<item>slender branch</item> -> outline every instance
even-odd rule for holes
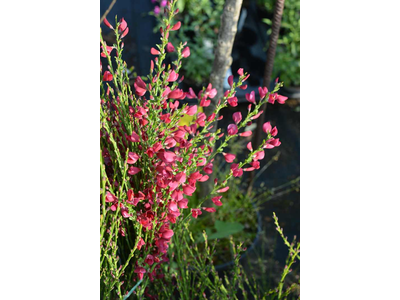
[[[113,0],[109,6],[108,8],[103,15],[100,20],[100,25],[103,22],[106,17],[113,7],[116,2],[116,0]]]

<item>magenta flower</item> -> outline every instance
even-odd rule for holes
[[[115,29],[113,27],[105,17],[104,21],[103,21],[106,26],[111,29]]]
[[[214,204],[218,206],[222,206],[222,202],[219,200],[223,197],[221,196],[218,196],[214,197],[211,199]]]
[[[254,158],[254,160],[262,160],[264,158],[265,154],[266,153],[262,150],[260,151],[255,153]]]
[[[128,34],[129,30],[128,26],[125,31],[122,33],[121,38],[123,38]]]
[[[105,71],[103,75],[103,81],[112,81],[113,77],[113,76],[109,71]]]
[[[228,135],[234,135],[238,133],[238,129],[236,125],[234,124],[230,124],[230,126],[229,124],[227,128],[228,132]]]
[[[230,105],[233,107],[236,107],[238,104],[238,99],[235,97],[230,97],[232,98],[228,98],[227,101],[229,104]]]
[[[160,12],[160,7],[159,6],[155,6],[153,11],[155,15],[158,15]]]
[[[172,70],[169,75],[167,81],[169,82],[173,82],[177,80],[179,76],[178,72],[177,74],[174,70]]]
[[[266,95],[268,92],[268,91],[267,87],[260,87],[258,88],[259,94],[261,99],[264,99]]]
[[[139,75],[135,80],[134,85],[136,93],[139,96],[143,96],[146,92],[146,85]]]
[[[263,124],[263,131],[268,134],[269,133],[270,133],[272,128],[270,122],[267,122]]]
[[[237,125],[242,119],[242,117],[241,112],[235,112],[233,115],[233,120]]]
[[[247,101],[252,102],[250,103],[256,104],[255,99],[255,92],[253,91],[251,91],[250,95],[248,92],[245,96]]]
[[[118,29],[119,33],[124,32],[127,27],[127,23],[124,19],[123,17],[119,22],[121,24],[118,27]]]
[[[175,52],[175,47],[171,44],[173,43],[169,42],[168,43],[166,46],[166,51],[170,53],[171,52]]]
[[[203,210],[208,211],[206,212],[213,213],[217,211],[215,210],[217,209],[213,208],[209,207],[211,208],[203,207]]]
[[[185,92],[184,92],[180,89],[176,89],[172,91],[168,94],[168,98],[172,99],[176,99],[180,100],[184,99],[186,95]]]
[[[242,133],[241,132],[240,136],[247,137],[252,135],[252,132],[250,131],[246,131]]]
[[[190,116],[192,116],[197,113],[197,105],[193,105],[195,106],[187,106],[186,110],[186,114]]]
[[[233,85],[233,75],[230,75],[228,78],[228,83],[230,86],[231,88]]]
[[[197,218],[199,214],[200,216],[202,213],[200,209],[191,209],[192,215],[194,218]]]
[[[188,46],[186,47],[182,50],[182,55],[185,59],[186,58],[190,56],[190,50]]]
[[[154,263],[154,259],[153,255],[149,254],[149,256],[148,254],[145,260],[145,264],[146,263],[150,266],[152,266]]]
[[[133,175],[131,176],[135,175],[141,171],[141,170],[140,168],[131,166],[128,171],[128,174]]]
[[[146,270],[142,267],[136,267],[134,271],[134,272],[138,274],[139,280],[142,280],[144,275],[146,272]]]
[[[229,186],[227,186],[225,187],[218,190],[217,189],[217,193],[221,193],[225,192],[229,190]]]
[[[196,189],[197,188],[190,185],[183,185],[183,191],[185,195],[191,196],[193,194]]]
[[[232,163],[236,157],[234,154],[226,153],[222,153],[227,163]]]
[[[181,26],[181,22],[179,21],[169,30],[174,31],[179,30]]]
[[[129,164],[133,164],[137,162],[136,161],[139,159],[139,155],[135,153],[131,152],[129,152],[128,157],[127,163]]]

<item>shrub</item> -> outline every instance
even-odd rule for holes
[[[277,129],[268,122],[264,124],[265,139],[258,149],[253,149],[251,143],[247,144],[248,153],[245,160],[237,161],[236,156],[223,152],[229,143],[244,136],[252,135],[250,131],[242,132],[243,128],[261,115],[260,106],[267,102],[285,103],[286,98],[276,93],[283,84],[278,82],[272,92],[260,87],[261,100],[256,104],[254,92],[247,95],[249,103],[247,116],[233,115],[234,123],[230,124],[224,132],[220,129],[215,132],[209,132],[217,120],[219,111],[224,107],[237,105],[235,94],[237,88],[246,89],[245,82],[249,75],[240,68],[238,82],[233,82],[233,75],[228,80],[230,87],[219,101],[212,115],[197,112],[198,106],[208,106],[217,93],[210,84],[196,95],[191,88],[186,92],[178,88],[180,70],[184,59],[190,56],[190,48],[184,43],[171,47],[168,40],[171,32],[181,29],[181,22],[173,23],[173,18],[178,12],[175,8],[176,0],[170,0],[166,6],[166,14],[161,27],[161,43],[150,51],[156,58],[150,62],[150,73],[146,78],[136,77],[133,89],[129,84],[127,67],[122,58],[124,46],[123,39],[129,32],[128,24],[123,18],[112,26],[108,20],[103,21],[115,33],[116,43],[111,46],[106,44],[101,35],[100,90],[100,268],[101,292],[103,299],[123,298],[133,287],[143,294],[150,282],[163,278],[168,259],[168,250],[176,230],[192,218],[196,218],[204,212],[212,214],[223,201],[223,193],[229,189],[228,182],[233,178],[259,168],[259,162],[264,156],[264,150],[280,146]],[[213,171],[213,162],[216,155],[222,155],[231,166],[229,174],[216,180],[210,195],[189,211],[187,197],[195,192],[197,182],[206,182]],[[179,121],[183,115],[196,116],[190,125],[180,126]],[[176,52],[177,57],[170,66],[164,63],[167,53]],[[187,97],[198,99],[198,105],[189,106],[180,102]],[[205,207],[203,203],[210,198],[217,207]],[[221,146],[213,148],[218,140]]]

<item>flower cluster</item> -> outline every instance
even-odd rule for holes
[[[172,24],[174,15],[178,12],[174,7],[176,0],[165,3],[166,17],[160,30],[161,43],[150,51],[156,57],[150,63],[150,74],[146,77],[137,77],[131,87],[122,54],[124,46],[123,39],[129,30],[125,20],[115,21],[115,28],[105,19],[104,24],[116,33],[116,45],[107,45],[100,34],[101,42],[100,83],[101,88],[100,107],[100,150],[101,188],[100,197],[101,219],[100,226],[102,291],[106,296],[115,288],[119,296],[128,291],[123,285],[126,281],[129,288],[135,280],[163,278],[161,263],[168,261],[167,252],[174,234],[174,225],[180,220],[192,217],[196,218],[204,212],[212,213],[216,211],[216,207],[203,207],[204,200],[199,206],[189,209],[187,196],[191,196],[196,191],[197,183],[208,181],[213,171],[215,155],[222,155],[231,166],[231,172],[224,178],[215,179],[213,189],[209,196],[215,206],[222,206],[222,194],[229,189],[228,181],[232,177],[241,177],[243,173],[260,168],[260,162],[264,157],[264,150],[279,146],[278,130],[268,122],[262,126],[266,136],[262,144],[255,150],[249,142],[247,159],[239,162],[233,154],[224,152],[231,139],[251,136],[252,132],[243,129],[262,114],[260,107],[267,102],[285,103],[286,98],[276,94],[282,84],[277,82],[274,90],[270,92],[264,87],[260,88],[261,99],[257,103],[253,92],[245,95],[249,103],[247,116],[243,117],[239,111],[233,114],[233,123],[227,126],[226,130],[219,129],[214,132],[209,131],[222,117],[217,117],[221,109],[228,106],[237,106],[236,88],[246,89],[245,82],[249,76],[243,69],[238,70],[239,81],[234,83],[232,75],[228,80],[230,87],[218,101],[215,111],[209,115],[198,111],[198,106],[207,107],[218,92],[210,84],[196,95],[193,90],[184,91],[177,86],[183,79],[179,74],[183,59],[191,55],[185,42],[175,46],[168,42],[169,33],[180,29],[180,22]],[[194,116],[192,124],[182,126],[178,123],[184,115]],[[163,63],[169,52],[176,52],[177,58],[171,65]],[[181,101],[186,98],[197,99],[198,105],[189,106]],[[214,147],[219,140],[220,147]]]

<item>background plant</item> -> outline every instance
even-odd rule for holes
[[[146,295],[150,298],[156,295],[161,299],[225,299],[294,299],[299,289],[299,283],[287,284],[286,279],[294,266],[300,259],[300,243],[293,240],[290,244],[284,235],[277,218],[274,214],[276,228],[288,248],[287,264],[282,270],[279,281],[275,286],[256,277],[250,268],[248,272],[240,263],[240,257],[246,249],[242,243],[236,243],[230,237],[230,250],[234,256],[232,269],[228,272],[217,272],[213,258],[218,242],[218,240],[210,241],[207,234],[203,232],[203,242],[198,244],[189,228],[189,222],[179,222],[168,253],[169,264],[164,266],[164,277],[156,281],[147,291]],[[264,263],[260,261],[256,268],[264,267]]]
[[[286,86],[300,86],[300,0],[285,0],[285,3],[282,17],[281,26],[274,63],[273,78],[279,77],[284,82]],[[271,26],[272,24],[272,13],[274,9],[275,0],[259,0],[258,5],[263,6],[270,15],[270,17],[262,19],[264,20],[262,21]],[[267,33],[271,34],[271,28],[270,28]]]

